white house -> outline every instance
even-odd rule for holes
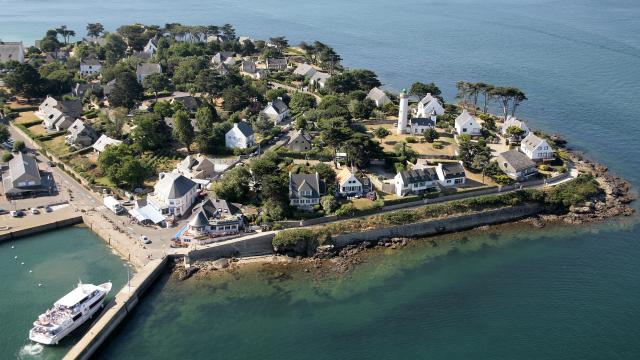
[[[520,150],[530,159],[536,161],[542,161],[551,160],[555,158],[555,153],[553,149],[546,140],[542,139],[531,132],[521,141]]]
[[[153,207],[164,215],[173,215],[177,217],[181,217],[185,214],[195,201],[198,195],[197,184],[184,176],[176,173],[160,173],[160,178],[154,187],[154,193],[146,198]]]
[[[225,146],[229,148],[239,148],[243,149],[251,147],[255,144],[255,138],[253,130],[250,124],[246,121],[242,121],[234,124],[233,128],[228,131],[225,135]]]
[[[436,124],[436,118],[433,114],[431,118],[412,118],[409,125],[408,129],[409,133],[419,135],[423,134],[426,130],[431,128],[435,128]]]
[[[295,174],[289,173],[289,195],[290,205],[302,209],[309,209],[320,203],[320,198],[324,193],[324,183],[320,178],[317,172],[314,174]]]
[[[143,82],[145,77],[155,73],[161,73],[162,69],[160,64],[152,63],[141,63],[137,65],[136,72],[136,77],[139,83]]]
[[[304,77],[307,78],[312,77],[317,71],[314,67],[306,63],[302,63],[304,64],[299,64],[293,72],[295,75],[299,75]]]
[[[523,132],[523,137],[526,137],[529,133],[530,131],[526,124],[522,121],[521,121],[514,117],[510,116],[508,116],[506,121],[503,124],[501,128],[501,134],[503,135],[507,135],[507,129],[513,126],[518,128],[522,130]]]
[[[337,193],[342,196],[351,196],[362,195],[370,190],[371,185],[369,180],[359,176],[349,167],[342,167],[336,174],[337,189]]]
[[[77,118],[81,117],[82,113],[82,104],[81,100],[75,100],[59,101],[49,96],[39,105],[38,111],[34,114],[43,121],[45,128],[51,131],[58,131],[67,130]]]
[[[119,140],[111,138],[104,134],[102,134],[98,139],[92,146],[95,151],[99,153],[103,152],[108,146],[117,145],[123,144],[121,140]]]
[[[455,120],[455,129],[458,135],[466,134],[472,136],[477,136],[481,135],[481,127],[474,116],[473,116],[465,109]]]
[[[418,103],[418,109],[417,107],[416,117],[421,118],[429,118],[433,114],[438,115],[442,115],[445,111],[442,105],[438,99],[434,97],[429,93]]]
[[[80,74],[83,76],[89,76],[97,74],[99,74],[101,71],[102,66],[100,62],[96,59],[85,59],[80,61]]]
[[[374,87],[374,88],[370,90],[367,96],[367,98],[371,99],[375,103],[377,107],[381,107],[391,102],[391,101],[384,91],[378,88],[379,87]]]
[[[536,174],[537,172],[537,167],[535,162],[517,149],[513,149],[502,153],[498,155],[496,160],[499,167],[504,173],[512,179],[519,181],[524,180]]]
[[[0,63],[4,63],[10,61],[16,61],[20,63],[24,63],[24,48],[22,42],[4,42],[0,41]]]
[[[398,172],[394,178],[395,194],[398,196],[404,196],[410,194],[420,194],[425,192],[437,190],[438,176],[434,168],[430,168],[418,169]]]
[[[151,38],[147,43],[143,49],[143,52],[147,54],[152,56],[153,55],[157,52],[158,46],[158,42],[157,38]]]
[[[205,180],[210,179],[214,176],[215,172],[215,164],[208,158],[203,155],[189,155],[180,162],[174,172],[181,174],[190,179]]]
[[[316,71],[311,77],[309,81],[311,85],[312,84],[317,87],[321,89],[325,87],[326,82],[331,76],[330,74],[318,71]]]
[[[449,187],[461,185],[466,182],[466,177],[464,168],[461,161],[460,162],[446,163],[439,163],[435,169],[438,177],[438,183],[445,187]]]
[[[271,102],[269,102],[262,112],[264,114],[276,124],[278,124],[288,117],[289,113],[289,108],[280,97]]]
[[[194,207],[193,214],[195,214],[189,223],[186,232],[182,235],[187,238],[198,238],[197,242],[201,243],[212,242],[211,238],[228,235],[237,234],[244,226],[244,219],[239,207],[224,200],[218,199],[207,199],[206,201]],[[209,239],[202,237],[208,237]]]

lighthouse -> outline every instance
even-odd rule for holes
[[[400,94],[400,99],[398,119],[397,130],[397,134],[403,134],[407,132],[407,124],[409,108],[408,103],[408,97],[404,88]]]

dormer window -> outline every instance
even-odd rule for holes
[[[312,191],[304,190],[306,191],[302,191],[302,195],[305,196],[310,196],[312,195]]]

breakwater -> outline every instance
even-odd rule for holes
[[[98,320],[93,324],[91,328],[65,356],[63,360],[80,360],[89,359],[133,309],[138,303],[139,299],[149,288],[167,266],[170,257],[166,256],[162,259],[152,260],[142,267],[118,293],[112,301],[106,306]]]

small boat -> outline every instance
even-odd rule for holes
[[[93,316],[103,305],[104,300],[112,287],[112,283],[108,282],[100,285],[86,284],[79,282],[78,286],[59,300],[55,302],[52,308],[41,314],[33,324],[33,328],[29,332],[29,339],[38,343],[49,345],[55,345],[66,336]]]

